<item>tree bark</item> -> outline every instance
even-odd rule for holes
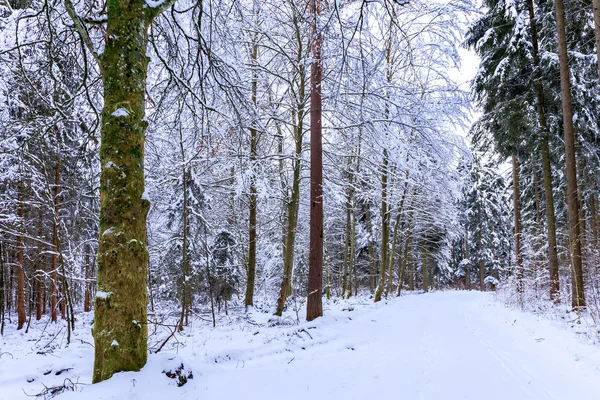
[[[562,101],[566,166],[567,194],[567,201],[569,220],[569,232],[571,261],[573,276],[573,288],[572,307],[577,308],[585,307],[585,299],[583,282],[582,255],[580,237],[578,193],[575,148],[575,136],[573,124],[573,118],[570,82],[570,70],[567,51],[565,20],[563,0],[555,0],[555,7],[557,27]]]
[[[310,8],[312,15],[312,40],[311,47],[313,58],[311,66],[311,107],[310,111],[311,117],[311,193],[310,226],[309,273],[307,308],[307,320],[311,321],[323,315],[322,304],[323,245],[323,222],[322,159],[322,99],[321,95],[322,71],[321,47],[323,38],[318,24],[321,8],[321,0],[310,0]]]
[[[301,167],[302,147],[304,131],[304,125],[305,109],[304,102],[306,94],[305,69],[301,62],[303,54],[302,47],[302,42],[298,24],[296,23],[296,33],[298,40],[298,48],[297,61],[299,65],[299,99],[297,99],[297,121],[295,125],[294,139],[295,143],[295,158],[293,162],[293,167],[292,190],[290,200],[287,206],[287,229],[285,238],[284,249],[283,276],[275,315],[281,316],[284,308],[287,297],[291,294],[292,278],[296,232],[299,206],[300,192]]]
[[[84,293],[84,312],[88,312],[91,311],[91,298],[90,285],[89,281],[90,279],[90,246],[86,244],[85,267],[85,277],[84,286],[85,284]]]
[[[36,320],[40,320],[43,314],[45,293],[44,276],[43,266],[44,264],[42,258],[43,256],[39,250],[34,268],[36,287]],[[43,216],[42,211],[40,208],[39,215],[38,237],[41,241],[43,234]]]
[[[25,298],[25,286],[24,263],[24,249],[23,230],[26,228],[23,220],[23,186],[22,182],[19,182],[19,188],[18,216],[20,224],[20,233],[18,238],[17,259],[17,307],[18,321],[17,330],[22,329],[26,321]]]
[[[387,149],[384,149],[383,153],[382,172],[381,180],[382,200],[381,211],[382,225],[381,254],[379,276],[378,282],[375,294],[374,302],[380,301],[382,296],[385,285],[385,277],[387,269],[389,233],[389,216],[387,199],[388,167],[388,156]]]
[[[245,298],[245,306],[247,308],[253,305],[253,298],[255,285],[256,267],[256,242],[257,236],[256,232],[257,218],[257,205],[258,199],[256,183],[256,167],[258,140],[258,132],[256,128],[256,121],[253,120],[250,130],[250,163],[251,173],[249,193],[249,248],[247,274],[247,282]],[[258,34],[255,34],[252,47],[251,54],[253,70],[252,72],[251,95],[253,104],[256,112],[257,100],[257,90],[258,80],[256,63],[258,56]]]
[[[54,204],[53,221],[52,219],[53,227],[52,269],[51,272],[51,322],[57,322],[58,300],[58,218],[60,197],[60,163],[57,161],[55,165],[55,182],[53,190],[53,200]]]
[[[556,224],[551,165],[550,161],[549,138],[549,132],[544,104],[544,90],[539,70],[540,65],[539,56],[539,45],[535,20],[535,14],[533,0],[527,0],[530,24],[530,29],[532,41],[532,47],[534,67],[534,80],[537,103],[537,108],[538,122],[540,127],[542,139],[540,144],[542,159],[543,183],[544,187],[546,207],[547,233],[547,238],[549,262],[550,288],[550,299],[556,302],[559,302],[559,288],[558,261],[556,239]]]
[[[148,123],[144,118],[145,108],[146,78],[149,58],[146,54],[148,41],[148,29],[154,17],[159,14],[169,1],[158,7],[150,7],[142,0],[108,0],[107,5],[107,17],[106,44],[100,59],[100,70],[104,86],[104,105],[102,113],[100,161],[101,168],[100,187],[100,231],[98,247],[98,290],[95,300],[95,312],[93,334],[95,342],[95,355],[92,381],[96,383],[110,378],[114,373],[122,371],[137,371],[145,365],[147,358],[147,297],[148,258],[146,230],[146,220],[150,202],[145,194],[144,171],[144,151],[145,133]]]
[[[599,79],[600,77],[600,0],[593,0],[593,17],[594,21],[595,41],[596,46],[597,64]]]
[[[514,210],[515,240],[516,270],[517,286],[517,293],[523,293],[524,289],[523,282],[524,275],[522,257],[522,246],[521,242],[522,238],[521,218],[520,201],[519,172],[519,164],[517,158],[513,155],[512,160],[513,195]]]

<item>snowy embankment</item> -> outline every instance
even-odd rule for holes
[[[78,328],[69,347],[64,349],[64,330],[53,339],[55,326],[40,334],[45,325],[35,325],[27,335],[15,332],[12,326],[0,341],[0,400],[25,399],[48,388],[66,383],[76,391],[59,394],[58,399],[98,400],[107,399],[268,399],[367,399],[372,397],[414,399],[484,399],[596,400],[600,398],[600,348],[587,344],[559,324],[506,308],[489,295],[476,292],[439,292],[425,295],[411,295],[374,305],[366,299],[327,304],[325,317],[309,323],[291,324],[296,319],[291,314],[273,327],[271,315],[255,312],[249,317],[230,317],[228,323],[213,329],[206,321],[196,320],[190,328],[169,341],[161,353],[150,355],[147,366],[139,373],[122,373],[103,383],[90,385],[93,354],[89,329]],[[169,379],[162,371],[175,371],[183,363],[186,377],[190,371],[194,376],[179,388],[176,379]],[[156,343],[162,338],[150,336]],[[88,324],[91,314],[82,322]]]

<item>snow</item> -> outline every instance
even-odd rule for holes
[[[147,189],[145,189],[141,197],[142,200],[150,201],[150,197]]]
[[[114,111],[111,115],[114,117],[126,117],[130,115],[130,112],[126,109],[122,107]]]
[[[97,291],[96,293],[96,297],[99,298],[105,299],[112,295],[112,292]]]
[[[43,335],[45,321],[34,322],[28,335],[16,331],[10,326],[6,336],[0,338],[0,400],[18,400],[39,392],[46,386],[63,384],[67,378],[75,383],[75,392],[65,392],[57,398],[66,400],[151,399],[275,399],[283,396],[287,399],[370,399],[378,391],[377,398],[392,398],[444,400],[466,399],[513,400],[529,399],[550,400],[597,400],[600,390],[600,348],[584,342],[579,336],[556,323],[506,307],[495,300],[492,295],[475,292],[438,292],[424,295],[409,295],[374,305],[369,298],[357,298],[347,301],[325,302],[325,316],[314,321],[296,323],[296,313],[291,309],[280,319],[255,308],[248,314],[238,313],[228,317],[221,314],[216,329],[199,317],[159,353],[150,355],[146,366],[139,372],[124,372],[100,384],[90,385],[93,357],[89,328],[93,313],[81,314],[71,346],[57,345],[64,337],[64,322],[49,326]],[[182,366],[194,376],[184,386],[179,387],[162,372]],[[150,349],[167,337],[168,330],[161,337],[150,336]],[[61,332],[59,338],[49,343],[56,332]]]
[[[162,6],[165,2],[167,0],[145,0],[145,4],[149,7],[152,8],[156,8]]]

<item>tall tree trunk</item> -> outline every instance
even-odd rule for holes
[[[351,212],[350,195],[351,197],[349,186],[346,189],[346,194],[345,211],[346,217],[344,239],[343,253],[342,274],[341,297],[344,298],[346,297],[346,292],[348,279],[349,269],[350,238],[351,232]]]
[[[249,193],[249,247],[247,273],[247,282],[245,298],[245,306],[247,308],[253,305],[253,298],[255,286],[256,268],[256,242],[257,236],[256,232],[257,218],[257,203],[258,199],[256,183],[256,167],[258,140],[258,132],[256,128],[256,121],[253,119],[250,131],[250,157],[251,173]],[[252,47],[251,54],[253,70],[252,72],[251,95],[255,112],[257,112],[257,97],[258,73],[256,63],[258,56],[258,34],[255,34]]]
[[[480,291],[484,292],[486,288],[485,285],[485,264],[483,258],[481,254],[483,251],[483,247],[481,235],[481,230],[477,230],[477,249],[479,254],[478,263],[478,271],[479,279]]]
[[[578,193],[575,148],[575,136],[573,124],[573,118],[570,82],[570,72],[567,49],[564,8],[563,0],[555,0],[555,5],[558,39],[558,46],[560,69],[562,103],[566,167],[567,191],[567,201],[569,220],[569,232],[571,261],[573,276],[573,290],[572,307],[577,308],[585,307],[585,299],[583,281],[582,256],[580,237]]]
[[[514,211],[515,239],[516,272],[517,284],[517,292],[523,293],[524,289],[523,282],[524,275],[522,257],[522,235],[521,220],[520,197],[519,174],[519,164],[517,159],[514,155],[512,159],[513,194]]]
[[[90,277],[90,246],[86,245],[85,265],[84,298],[84,312],[88,312],[91,311],[91,302],[90,281],[89,283]]]
[[[559,301],[559,288],[558,261],[556,239],[556,224],[551,165],[550,161],[549,138],[549,132],[544,104],[544,90],[541,77],[539,71],[540,64],[539,57],[539,47],[533,0],[527,0],[530,24],[530,29],[532,42],[533,52],[535,91],[536,92],[538,121],[542,135],[542,139],[540,143],[542,159],[543,180],[546,206],[547,234],[548,253],[549,259],[550,291],[550,299],[556,302]]]
[[[364,207],[365,218],[368,237],[369,273],[369,287],[371,292],[374,292],[375,288],[376,264],[375,262],[376,258],[376,250],[373,241],[374,234],[370,207],[367,203],[363,203]]]
[[[430,257],[428,250],[424,249],[422,251],[422,263],[421,267],[422,273],[422,287],[424,292],[428,292],[429,290],[429,276],[428,269],[429,265]]]
[[[6,294],[5,283],[6,285],[5,278],[5,271],[4,254],[4,250],[3,241],[0,241],[0,335],[4,335],[5,317],[5,311],[6,307],[5,298]]]
[[[25,298],[25,285],[24,262],[24,249],[23,230],[26,228],[23,220],[23,186],[22,182],[19,182],[19,193],[18,214],[20,225],[20,233],[18,238],[17,259],[18,266],[17,273],[17,307],[18,321],[17,330],[22,329],[26,321]]]
[[[108,0],[107,5],[107,18],[106,43],[100,59],[100,70],[104,86],[104,105],[102,113],[100,159],[101,170],[100,185],[100,223],[98,249],[98,290],[95,300],[95,313],[93,333],[95,344],[95,355],[92,381],[96,383],[110,378],[114,373],[122,371],[137,371],[145,365],[147,358],[147,304],[148,253],[147,249],[146,220],[150,204],[145,192],[144,173],[144,151],[145,133],[148,123],[144,118],[145,110],[146,77],[149,59],[147,55],[148,29],[154,17],[172,3],[168,0],[158,7],[150,7],[142,0]]]
[[[382,224],[381,253],[379,277],[374,300],[376,302],[380,301],[382,296],[385,285],[385,277],[387,269],[389,233],[389,217],[387,193],[388,191],[387,185],[388,181],[388,156],[387,149],[384,149],[383,154],[382,172],[381,181],[382,199],[381,212]]]
[[[287,297],[291,294],[292,278],[296,232],[299,206],[300,192],[301,166],[303,136],[305,109],[304,110],[305,87],[305,82],[304,67],[300,66],[300,73],[299,97],[297,113],[297,121],[294,134],[295,146],[295,157],[293,164],[292,192],[287,208],[287,226],[284,249],[283,278],[280,287],[280,292],[277,304],[275,315],[281,316],[284,308]],[[301,60],[301,48],[298,54],[298,59]],[[301,47],[301,40],[299,44]]]
[[[44,306],[45,291],[43,266],[44,264],[42,258],[43,257],[41,248],[36,258],[36,263],[34,267],[35,278],[36,288],[36,320],[40,320],[42,317]],[[43,234],[43,214],[41,209],[39,209],[39,216],[38,237],[41,241]]]
[[[600,77],[600,0],[593,0],[593,17],[594,21],[595,41],[596,46],[597,64],[599,79]]]
[[[318,25],[321,8],[321,0],[310,0],[310,8],[312,15],[312,41],[311,46],[313,58],[311,66],[311,178],[310,239],[309,264],[309,274],[307,308],[307,320],[310,321],[323,315],[322,304],[323,245],[323,221],[322,158],[322,99],[321,95],[322,73],[322,61],[321,56],[323,39],[321,29]]]
[[[468,264],[465,267],[465,286],[466,290],[470,290],[471,288],[471,282],[470,278],[471,270],[470,266],[471,264],[469,257],[470,257],[469,252],[469,240],[468,229],[468,225],[465,221],[465,228],[464,249],[465,259],[468,260]]]
[[[57,322],[58,300],[58,218],[60,197],[60,164],[58,160],[55,164],[55,179],[53,191],[54,212],[53,213],[53,243],[51,279],[51,322]]]
[[[184,325],[187,326],[188,322],[188,318],[189,297],[190,299],[188,280],[189,280],[190,270],[188,255],[189,227],[188,212],[188,173],[185,158],[185,153],[182,134],[180,129],[180,145],[182,158],[183,172],[182,170],[183,188],[182,226],[182,287],[181,308],[181,312],[178,329],[182,332]]]

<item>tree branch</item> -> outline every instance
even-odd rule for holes
[[[77,31],[86,47],[97,61],[99,62],[99,55],[95,50],[88,33],[81,19],[77,14],[75,10],[74,6],[71,0],[64,0],[65,7],[68,14],[73,22],[75,30]]]

